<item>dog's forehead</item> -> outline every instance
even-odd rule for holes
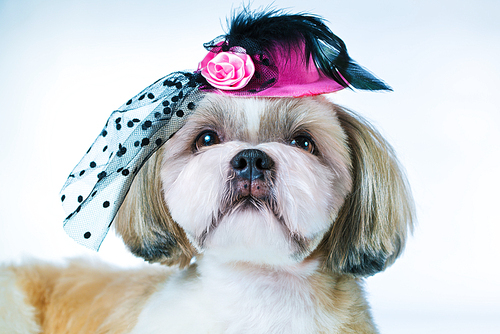
[[[223,130],[226,135],[232,139],[256,142],[263,142],[284,139],[302,128],[307,126],[326,116],[332,116],[331,110],[323,104],[311,99],[285,98],[263,98],[229,97],[209,95],[204,100],[197,114],[199,120],[204,120],[215,128]]]

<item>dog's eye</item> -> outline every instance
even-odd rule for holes
[[[208,130],[199,134],[195,142],[195,146],[197,150],[203,147],[215,145],[220,143],[220,140],[218,136],[214,131]]]
[[[304,135],[300,135],[298,136],[297,136],[291,140],[290,145],[292,145],[300,148],[303,149],[309,153],[314,154],[316,149],[313,140],[309,137]]]

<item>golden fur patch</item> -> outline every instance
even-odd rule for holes
[[[35,308],[37,322],[43,333],[57,334],[90,333],[127,333],[135,324],[142,308],[150,296],[157,290],[158,284],[166,280],[169,275],[169,271],[161,268],[149,268],[145,270],[126,270],[112,269],[107,265],[74,260],[68,267],[60,267],[47,264],[40,264],[17,267],[11,267],[7,269],[16,276],[18,286],[23,290],[28,303]]]

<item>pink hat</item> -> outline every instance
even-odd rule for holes
[[[201,89],[222,94],[237,95],[250,95],[264,97],[297,97],[330,93],[349,87],[371,90],[391,90],[390,87],[357,64],[350,58],[342,40],[332,33],[319,17],[311,15],[284,15],[276,11],[258,13],[245,10],[232,20],[229,33],[203,45],[210,51],[199,64],[198,69],[207,82]]]

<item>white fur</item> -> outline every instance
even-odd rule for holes
[[[286,233],[272,214],[266,211],[245,211],[235,213],[230,215],[221,221],[219,226],[207,241],[205,253],[216,257],[221,261],[245,261],[270,265],[281,264],[294,264],[296,261],[289,256],[293,251],[286,237]]]
[[[244,111],[245,118],[247,123],[247,128],[250,134],[251,138],[255,141],[256,136],[258,132],[261,120],[261,116],[264,110],[263,107],[265,105],[263,101],[256,99],[241,98],[236,100],[239,106],[239,109]]]
[[[16,281],[16,276],[10,271],[0,267],[0,333],[5,334],[37,334],[41,332],[39,325],[37,324],[35,316],[36,312],[35,308],[27,303],[26,297],[22,291],[18,288]]]
[[[263,267],[222,263],[215,257],[207,255],[198,264],[199,276],[187,278],[186,271],[180,273],[163,285],[160,291],[153,296],[144,309],[132,334],[181,334],[202,334],[206,333],[249,334],[261,333],[272,334],[303,334],[316,333],[325,328],[334,333],[340,322],[333,316],[324,314],[316,304],[314,293],[308,280],[314,274],[318,266],[317,262],[303,263],[277,270],[270,270]]]

